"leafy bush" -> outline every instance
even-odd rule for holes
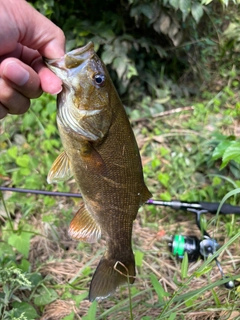
[[[93,41],[98,52],[105,64],[109,65],[111,75],[117,86],[118,90],[127,106],[134,106],[146,96],[156,100],[160,103],[165,102],[171,97],[195,93],[198,87],[197,82],[193,88],[189,83],[194,79],[201,79],[200,84],[207,75],[207,68],[203,68],[203,64],[206,63],[205,57],[215,54],[216,43],[210,39],[217,37],[216,30],[220,26],[212,25],[213,20],[221,19],[222,13],[220,5],[216,11],[216,2],[212,3],[207,7],[196,0],[153,0],[149,1],[143,0],[133,0],[117,1],[113,0],[103,1],[93,0],[88,2],[71,0],[67,2],[48,0],[38,0],[33,2],[34,6],[64,30],[67,40],[67,50],[84,45],[89,41]]]

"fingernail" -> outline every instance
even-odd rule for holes
[[[14,83],[19,86],[23,86],[29,79],[29,72],[23,68],[23,67],[18,64],[14,62],[7,62],[5,66],[3,71],[3,75],[7,78]]]
[[[52,93],[54,95],[55,95],[61,92],[63,88],[62,89],[62,85],[60,89],[53,90]]]
[[[56,95],[60,93],[62,90],[63,89],[62,86],[59,88],[53,88],[49,86],[48,87],[47,89],[43,89],[43,91],[52,95]]]

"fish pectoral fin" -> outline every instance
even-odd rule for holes
[[[91,146],[89,149],[89,151],[90,152],[82,153],[82,160],[83,158],[87,170],[88,170],[95,174],[106,175],[107,171],[107,167],[103,159],[99,153]],[[89,144],[90,146],[90,143]]]
[[[101,229],[92,216],[85,207],[83,204],[82,206],[77,212],[71,222],[69,228],[68,232],[69,234],[73,239],[82,241],[90,243],[96,242],[101,236]]]
[[[64,181],[68,179],[72,176],[72,174],[70,166],[70,161],[65,151],[63,151],[56,159],[52,165],[47,177],[47,182],[50,184],[54,182]]]

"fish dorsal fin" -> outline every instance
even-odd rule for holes
[[[52,165],[52,166],[48,174],[47,181],[50,184],[54,182],[64,181],[68,179],[72,176],[72,174],[70,166],[70,162],[68,157],[65,151],[63,151],[56,159]]]
[[[70,236],[74,239],[90,243],[96,242],[101,236],[101,229],[92,216],[87,210],[83,204],[82,206],[77,212],[75,216],[72,220],[70,224],[68,232]]]
[[[141,200],[140,205],[144,204],[148,200],[152,197],[152,195],[146,186],[144,185],[143,189],[141,193]]]

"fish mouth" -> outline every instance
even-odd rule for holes
[[[83,63],[85,61],[90,58],[94,55],[94,46],[92,42],[89,42],[84,46],[80,48],[70,51],[60,58],[54,59],[48,59],[44,57],[43,58],[44,61],[49,68],[50,69],[55,73],[56,73],[56,68],[58,68],[64,70],[72,69],[77,67]]]
[[[84,46],[77,49],[71,51],[66,54],[69,55],[79,57],[83,55],[82,59],[83,57],[84,61],[87,57],[84,60],[84,56],[89,54],[94,50],[94,46],[93,42],[90,42],[88,43]]]

